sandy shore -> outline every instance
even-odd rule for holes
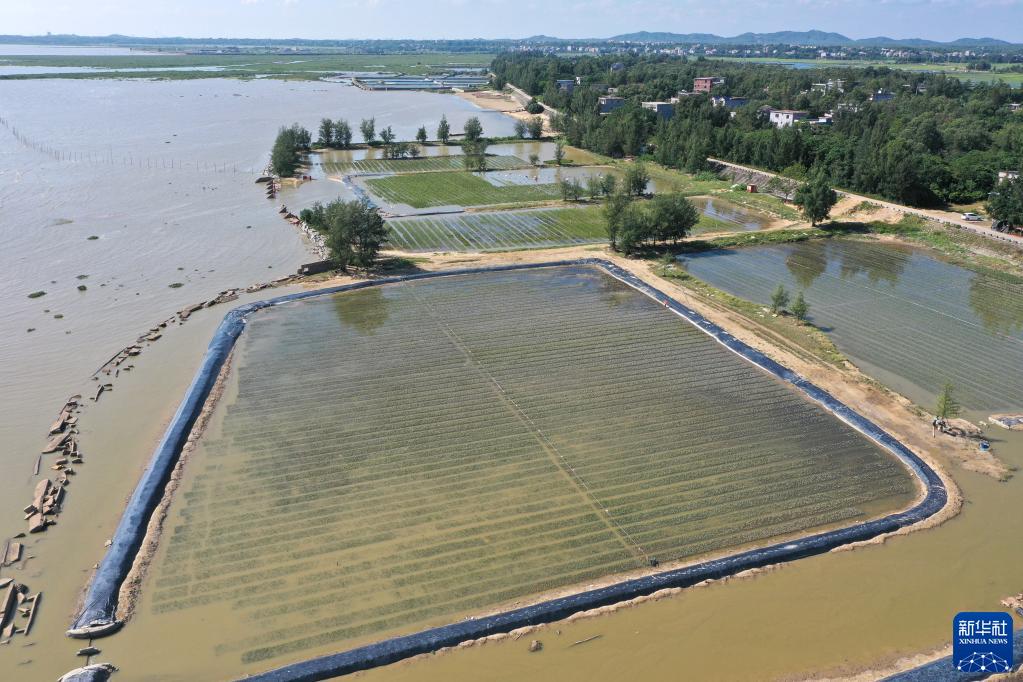
[[[512,94],[494,90],[473,91],[459,92],[458,96],[482,108],[501,112],[519,120],[528,121],[535,117],[525,110],[523,104]],[[538,115],[544,120],[544,135],[553,135],[555,131],[551,128],[550,113],[546,110]]]

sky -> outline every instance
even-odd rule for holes
[[[540,34],[569,38],[602,37],[636,31],[703,32],[729,36],[748,31],[761,32],[815,29],[838,32],[853,38],[879,36],[949,40],[962,37],[992,37],[1023,43],[1023,0],[465,0],[0,0],[0,33],[30,35],[56,33],[87,35],[119,34],[149,36],[340,39],[359,38],[517,38]]]

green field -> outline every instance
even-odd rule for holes
[[[132,626],[154,636],[180,626],[207,649],[194,657],[244,663],[248,672],[517,603],[540,593],[666,562],[835,524],[846,524],[908,503],[914,486],[904,468],[858,433],[641,294],[589,266],[449,277],[385,286],[266,309],[252,315],[239,342],[227,390],[195,452],[191,455],[144,592],[144,613]]]
[[[537,248],[606,241],[605,223],[600,206],[479,213],[465,213],[404,218],[387,220],[391,233],[389,245],[403,250],[416,251],[467,251],[512,250],[524,248]]]
[[[142,55],[102,56],[49,55],[41,56],[0,56],[0,66],[63,67],[88,67],[96,70],[91,72],[62,74],[32,74],[0,76],[0,79],[15,79],[53,77],[66,78],[150,78],[179,79],[202,78],[251,78],[257,76],[314,80],[331,73],[347,71],[380,71],[422,75],[441,71],[453,65],[482,67],[490,64],[494,55],[469,53],[438,53],[434,54],[327,54],[305,55],[248,54],[234,55]],[[218,70],[197,70],[200,68],[218,67]],[[143,68],[148,71],[130,71]]]
[[[454,205],[465,206],[490,205],[527,202],[541,202],[559,198],[561,192],[556,184],[510,185],[496,187],[477,175],[466,172],[438,172],[430,173],[411,174],[371,179],[366,182],[372,193],[390,203],[403,204],[418,208]]]
[[[356,173],[378,174],[385,173],[406,173],[440,171],[460,171],[464,169],[464,155],[453,154],[444,156],[427,156],[414,159],[365,159],[349,162],[328,162],[321,165],[324,171],[331,174]],[[511,155],[488,155],[487,160],[488,168],[495,170],[509,170],[531,167],[528,162]]]

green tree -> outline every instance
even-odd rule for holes
[[[610,247],[614,250],[618,250],[618,238],[621,232],[623,216],[626,210],[630,206],[632,199],[628,194],[622,191],[615,191],[607,196],[603,210],[605,221],[605,225]]]
[[[618,241],[619,249],[628,255],[637,251],[642,244],[651,238],[655,230],[652,220],[652,214],[647,208],[636,203],[630,203],[624,211],[620,219],[620,229]]]
[[[481,138],[473,140],[464,140],[462,144],[463,159],[466,170],[481,172],[488,170],[487,161],[487,141]]]
[[[322,147],[327,147],[332,145],[334,141],[334,124],[332,120],[328,118],[322,118],[319,128],[319,135],[317,144]]]
[[[445,115],[442,115],[436,133],[437,139],[444,144],[447,144],[450,136],[450,128]]]
[[[791,311],[793,315],[797,320],[802,321],[806,319],[809,309],[809,305],[805,300],[803,292],[799,292],[794,302],[793,302]]]
[[[280,128],[271,152],[271,171],[281,177],[293,176],[301,160],[301,154],[309,148],[311,141],[311,134],[297,123],[289,127]]]
[[[555,162],[558,166],[562,165],[565,156],[564,143],[562,140],[557,140],[555,144],[554,158]]]
[[[790,296],[788,292],[782,284],[779,284],[772,294],[771,299],[771,311],[776,314],[785,309],[789,302]]]
[[[540,158],[538,154],[534,152],[535,153],[530,153],[528,158],[530,165],[535,166],[540,166]]]
[[[563,200],[568,201],[576,201],[580,199],[583,193],[583,188],[579,181],[573,178],[574,179],[564,179],[559,182],[559,186]]]
[[[831,188],[822,170],[814,173],[811,179],[799,187],[795,194],[794,203],[801,207],[804,217],[810,221],[813,227],[827,219],[831,209],[838,202],[838,194]]]
[[[331,258],[340,269],[347,270],[349,266],[369,267],[374,261],[380,249],[388,237],[388,228],[376,209],[365,200],[345,201],[337,198],[318,211],[321,216],[319,229],[326,232],[326,244]]]
[[[382,141],[384,145],[391,145],[395,138],[395,136],[392,130],[391,126],[389,126],[380,131],[381,142]]]
[[[368,119],[363,119],[360,124],[360,130],[364,140],[367,144],[371,144],[375,139],[376,135],[375,128],[375,118],[370,118]]]
[[[603,186],[600,175],[589,175],[586,180],[588,196],[592,199],[597,199],[603,192]]]
[[[616,191],[618,184],[617,177],[610,173],[608,173],[602,176],[601,181],[603,193],[606,195],[611,195]]]
[[[649,236],[658,240],[675,242],[686,237],[699,221],[700,214],[695,205],[680,193],[656,195],[649,203],[650,221],[652,232]]]
[[[526,124],[528,133],[531,138],[537,140],[543,136],[543,119],[539,116],[533,116]]]
[[[514,123],[514,128],[515,136],[521,139],[525,137],[527,133],[527,124],[520,119],[516,119]]]
[[[645,165],[637,162],[629,165],[626,169],[624,179],[624,184],[626,191],[635,196],[639,196],[645,193],[650,177]]]
[[[333,131],[333,145],[342,149],[346,149],[351,146],[352,136],[352,131],[348,122],[343,119],[334,120]]]
[[[960,405],[953,396],[954,388],[950,382],[946,382],[942,390],[937,399],[935,411],[937,419],[949,419],[958,416],[960,412]]]
[[[428,139],[428,135],[425,126],[421,126],[418,130],[416,134],[416,139],[420,145],[425,145]]]
[[[463,129],[464,133],[464,139],[470,142],[474,142],[481,139],[483,135],[483,129],[482,125],[477,117],[473,116],[468,119],[464,125]]]
[[[997,186],[996,191],[992,193],[987,205],[987,210],[990,216],[997,221],[1004,221],[1013,226],[1023,226],[1023,177],[1004,181]]]

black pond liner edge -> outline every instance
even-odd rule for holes
[[[921,482],[927,491],[923,500],[908,510],[845,527],[603,587],[480,618],[469,619],[286,666],[244,678],[264,682],[313,682],[367,669],[518,628],[558,621],[575,613],[617,603],[673,587],[687,587],[706,580],[718,579],[747,570],[820,554],[849,543],[863,541],[921,521],[944,508],[948,495],[940,476],[918,456],[878,426],[804,378],[732,336],[722,328],[623,269],[604,259],[591,258],[540,263],[462,269],[397,276],[292,294],[238,306],[227,313],[215,333],[196,374],[129,501],[105,555],[91,581],[83,607],[66,634],[71,637],[90,638],[111,634],[123,625],[116,617],[118,594],[144,540],[151,515],[161,501],[167,481],[222,368],[251,314],[266,307],[370,287],[431,278],[566,266],[592,265],[653,299],[753,364],[795,387],[834,415],[897,457]]]

